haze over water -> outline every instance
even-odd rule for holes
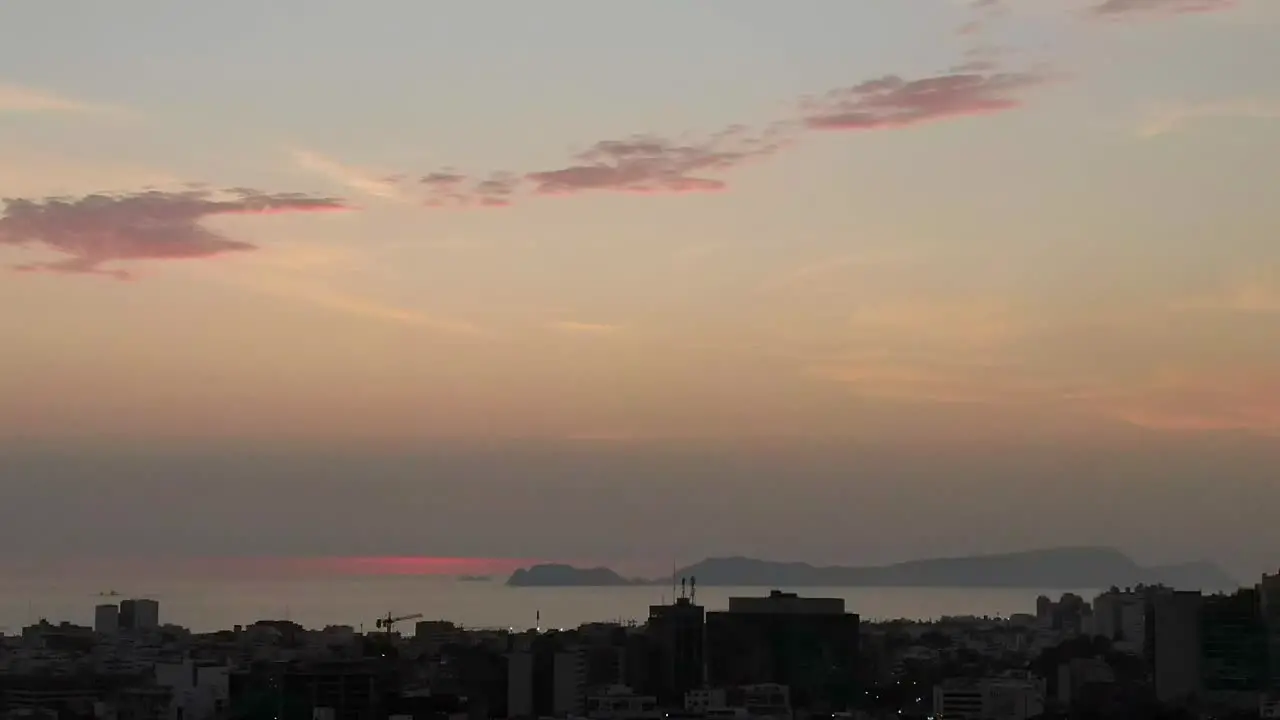
[[[182,624],[196,631],[220,630],[262,619],[290,619],[310,628],[341,623],[373,631],[376,618],[422,612],[426,619],[442,619],[472,627],[532,628],[540,611],[542,627],[575,627],[584,622],[646,619],[649,605],[672,600],[672,589],[659,586],[580,588],[508,588],[501,582],[462,582],[446,577],[416,576],[355,577],[329,573],[271,579],[264,577],[175,579],[174,573],[156,573],[152,578],[142,574],[129,579],[136,591],[161,602],[161,622]],[[847,610],[861,614],[864,619],[914,618],[927,619],[944,615],[1034,613],[1036,596],[1043,592],[1057,597],[1064,590],[1036,589],[888,588],[796,588],[783,588],[807,596],[845,598]],[[0,586],[0,624],[10,634],[41,617],[92,625],[93,607],[100,602],[117,602],[130,594],[120,587],[121,597],[96,597],[97,592],[109,590],[84,576],[32,576]],[[710,610],[727,608],[729,597],[767,595],[769,588],[704,587],[697,590],[697,600]],[[1092,590],[1071,590],[1092,599]],[[397,629],[411,634],[412,621]]]

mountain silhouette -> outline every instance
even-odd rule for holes
[[[738,556],[709,558],[677,570],[673,577],[650,580],[628,579],[605,567],[582,569],[562,564],[546,564],[516,571],[506,582],[511,586],[610,586],[671,583],[673,579],[695,577],[701,586],[782,587],[1013,587],[1068,589],[1161,584],[1180,589],[1214,591],[1238,587],[1238,582],[1213,562],[1202,561],[1160,566],[1142,566],[1117,549],[1104,547],[1065,547],[1019,552],[927,559],[867,567],[819,566],[801,562],[781,562]]]

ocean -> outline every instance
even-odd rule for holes
[[[507,588],[504,575],[495,575],[492,581],[464,581],[441,575],[353,575],[330,572],[230,573],[128,573],[125,586],[115,585],[101,571],[30,571],[0,574],[0,626],[6,634],[16,634],[24,626],[42,619],[91,625],[95,605],[131,597],[150,597],[160,602],[161,622],[182,625],[196,631],[214,631],[265,619],[288,619],[308,627],[343,624],[372,631],[377,618],[421,613],[425,619],[448,620],[467,627],[532,628],[540,616],[542,628],[575,627],[583,622],[645,619],[649,605],[671,600],[672,588],[654,586],[556,588]],[[866,620],[902,618],[931,619],[946,615],[1004,615],[1035,612],[1035,598],[1042,593],[1055,597],[1068,590],[1092,599],[1093,590],[1034,588],[913,588],[891,587],[828,588],[786,587],[802,596],[843,597],[848,611],[858,613]],[[697,600],[709,610],[725,609],[731,596],[766,595],[770,588],[698,587]],[[99,593],[116,590],[119,596],[102,597]],[[411,633],[411,621],[398,629]]]

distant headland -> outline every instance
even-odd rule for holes
[[[701,586],[781,587],[870,587],[1049,588],[1060,589],[1163,584],[1180,589],[1213,591],[1238,587],[1238,582],[1213,562],[1193,562],[1170,565],[1141,566],[1117,549],[1101,547],[1068,547],[1009,553],[928,559],[868,567],[816,566],[801,562],[779,562],[737,556],[710,558],[677,570],[672,577],[695,577]],[[506,585],[516,587],[591,587],[671,584],[672,578],[634,579],[625,577],[606,567],[580,568],[564,564],[540,564],[513,572]]]
[[[506,581],[507,586],[534,587],[598,587],[654,584],[653,580],[625,578],[609,568],[602,567],[590,568],[578,568],[570,565],[552,563],[535,565],[526,569],[517,569]]]

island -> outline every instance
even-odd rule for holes
[[[609,568],[602,567],[588,568],[577,568],[569,564],[537,564],[527,569],[517,569],[506,582],[507,586],[520,587],[593,587],[637,585],[651,583],[646,580],[625,578]]]
[[[1069,589],[1102,588],[1160,584],[1179,589],[1213,591],[1238,588],[1238,582],[1213,562],[1195,562],[1143,567],[1117,549],[1104,547],[1065,547],[1018,552],[928,559],[876,566],[819,566],[806,563],[771,561],[738,556],[710,558],[677,570],[673,578],[695,578],[700,586],[776,587],[955,587]],[[546,564],[516,571],[506,583],[511,586],[567,587],[669,584],[672,578],[648,580],[628,579],[605,567],[584,569],[562,564]]]

